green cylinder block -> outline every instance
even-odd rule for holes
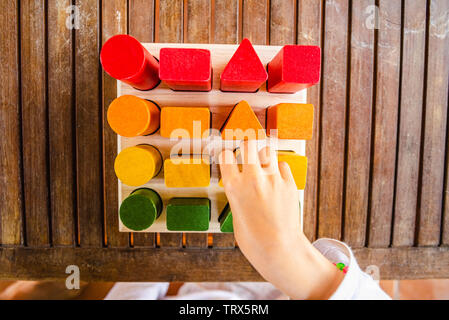
[[[162,200],[158,193],[152,189],[142,188],[134,191],[123,201],[120,207],[120,219],[126,227],[134,231],[141,231],[149,228],[160,215],[163,207]]]

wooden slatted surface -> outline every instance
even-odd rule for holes
[[[101,269],[88,269],[86,279],[119,280],[137,280],[134,269],[125,267],[127,259],[149,264],[155,259],[167,269],[146,276],[144,280],[261,280],[236,248],[233,235],[131,234],[119,233],[117,225],[117,185],[112,164],[116,155],[116,139],[105,120],[105,112],[116,91],[115,82],[101,70],[98,58],[102,43],[115,33],[129,33],[143,42],[166,42],[237,43],[246,36],[255,44],[281,45],[291,43],[320,45],[323,50],[323,72],[320,84],[308,90],[309,101],[316,105],[314,138],[306,145],[310,161],[304,208],[304,230],[309,239],[328,236],[344,240],[354,247],[362,265],[378,264],[384,278],[448,277],[447,268],[449,247],[448,148],[447,138],[449,69],[449,5],[447,0],[256,0],[26,0],[0,2],[0,78],[0,246],[1,278],[50,278],[49,272],[78,257],[80,264],[105,263]],[[79,29],[66,28],[69,14],[79,12]],[[378,22],[375,15],[374,5],[379,7]]]

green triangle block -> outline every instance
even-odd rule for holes
[[[233,219],[229,204],[223,209],[223,210],[219,217],[220,227],[221,232],[228,233],[232,233],[234,232],[233,225]]]
[[[122,202],[119,212],[120,219],[126,227],[134,231],[141,231],[149,228],[160,215],[162,211],[162,201],[158,193],[153,190],[145,188],[135,190],[135,191]]]
[[[210,200],[206,198],[172,198],[166,208],[167,219],[166,219],[167,229],[171,231],[206,231],[209,229],[210,213]]]

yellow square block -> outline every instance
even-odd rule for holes
[[[278,162],[286,162],[289,166],[293,175],[298,190],[305,190],[307,171],[307,157],[299,155],[292,151],[278,151]]]
[[[164,171],[165,185],[170,188],[179,188],[202,187],[208,187],[210,184],[211,175],[210,171],[210,161],[200,155],[194,156],[180,157],[175,157],[164,160]]]

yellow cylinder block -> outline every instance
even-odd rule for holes
[[[130,147],[125,149],[120,152],[115,161],[114,167],[116,175],[124,184],[137,187],[145,184],[158,174],[162,166],[162,158],[160,153],[155,147],[148,145],[137,145],[139,146]]]

